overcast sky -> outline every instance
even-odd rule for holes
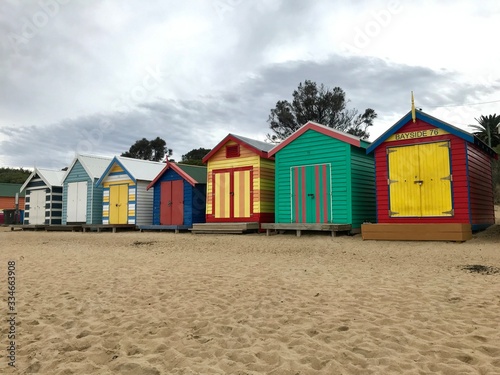
[[[177,160],[192,148],[211,148],[230,132],[264,141],[268,129],[267,116],[278,100],[289,99],[300,82],[309,79],[330,87],[340,86],[346,91],[350,107],[362,111],[370,106],[379,114],[370,132],[372,141],[410,110],[410,91],[414,90],[416,106],[430,114],[465,129],[476,117],[500,112],[500,49],[497,42],[500,22],[500,4],[499,0],[459,1],[267,0],[101,0],[44,0],[36,1],[0,0],[0,166],[60,168],[69,165],[76,152],[112,156],[127,150],[137,139],[163,137]]]

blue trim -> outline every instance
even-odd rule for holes
[[[115,156],[106,169],[103,174],[96,183],[96,187],[99,187],[107,176],[114,165],[116,163],[120,166],[125,173],[129,176],[132,181],[136,184],[136,180],[128,171],[118,159],[116,156]]]
[[[475,136],[454,126],[445,122],[435,118],[421,111],[417,110],[416,113],[416,118],[436,127],[444,130],[451,134],[452,134],[474,144],[475,140]],[[366,153],[371,153],[376,148],[382,144],[388,138],[399,130],[410,121],[412,120],[411,111],[410,111],[401,119],[378,138],[366,149]]]
[[[468,210],[469,215],[469,223],[473,224],[472,223],[472,217],[471,204],[470,185],[469,166],[469,157],[467,143],[464,142],[466,161],[466,168],[467,188]]]
[[[450,188],[451,202],[453,213],[454,213],[454,206],[455,208],[454,201],[454,187],[453,174],[452,155],[452,151],[451,146],[452,148],[451,140],[447,140],[448,144],[448,148],[449,166],[449,172],[452,177],[450,181]],[[451,217],[455,217],[455,214],[453,214]],[[440,142],[442,141],[437,141]]]

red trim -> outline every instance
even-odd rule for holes
[[[306,213],[306,178],[305,167],[301,167],[302,173],[302,223],[306,223],[307,218]]]
[[[320,179],[319,172],[319,165],[315,165],[315,176],[316,194],[316,198],[315,196],[316,202],[316,221],[317,223],[321,222],[320,197],[320,187],[319,183]]]
[[[272,148],[268,153],[269,156],[273,156],[280,150],[292,142],[303,134],[308,130],[312,130],[330,137],[347,143],[357,147],[361,147],[361,142],[359,138],[323,125],[319,124],[309,121],[295,132],[279,144]]]
[[[228,141],[233,141],[242,146],[250,150],[258,155],[263,158],[267,159],[271,159],[270,155],[265,151],[259,149],[247,143],[231,134],[229,134],[220,142],[206,155],[202,158],[203,163],[207,163],[207,161],[225,145]]]
[[[299,168],[297,167],[295,167],[294,175],[295,179],[294,183],[295,187],[295,222],[298,223],[299,223],[299,182],[298,184],[299,178],[299,174],[298,172]]]
[[[222,222],[226,223],[235,222],[250,222],[269,223],[273,223],[275,218],[275,213],[255,213],[257,214],[252,214],[250,218],[215,218],[213,214],[206,214],[206,223],[213,223]]]
[[[215,169],[211,171],[214,172],[219,172],[217,173],[239,171],[252,170],[253,168],[253,166],[248,166],[246,167],[237,167],[233,168]]]
[[[230,218],[234,218],[234,170],[233,173],[229,173],[229,191],[230,189],[229,196],[229,205],[230,203],[229,212]]]
[[[329,191],[327,189],[327,168],[326,164],[323,164],[323,195],[324,215],[324,221],[325,223],[329,222],[330,219],[328,215],[328,206],[329,198],[328,200],[329,195]]]
[[[169,162],[167,161],[165,166],[155,178],[147,187],[147,191],[148,190],[153,187],[158,180],[162,177],[167,170],[171,168],[173,170],[177,173],[185,180],[193,186],[199,182],[197,181],[187,174],[173,162]]]
[[[250,187],[249,185],[250,191],[250,214],[252,217],[254,210],[253,212],[254,194],[254,186],[253,181],[254,183],[253,176],[253,169],[251,169],[250,172]]]

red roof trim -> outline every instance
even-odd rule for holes
[[[357,147],[361,147],[361,142],[359,138],[349,135],[345,134],[341,132],[313,122],[309,121],[295,132],[279,144],[274,147],[268,152],[269,156],[272,156],[306,132],[308,130],[313,130],[317,132],[336,139],[347,143]]]
[[[270,159],[270,155],[268,155],[268,152],[259,149],[249,144],[238,138],[233,136],[232,134],[228,134],[225,138],[214,147],[211,152],[209,152],[202,160],[204,164],[229,141],[233,141],[242,146],[250,150],[258,155],[263,158]]]
[[[169,162],[167,161],[165,166],[162,170],[155,178],[147,187],[147,191],[148,190],[155,185],[155,184],[163,175],[169,169],[171,169],[177,173],[185,180],[193,186],[197,183],[199,183],[197,181],[187,174],[173,162]]]

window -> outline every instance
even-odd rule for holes
[[[240,156],[240,152],[239,145],[233,145],[231,146],[227,146],[226,149],[226,158],[231,158],[238,157]]]

